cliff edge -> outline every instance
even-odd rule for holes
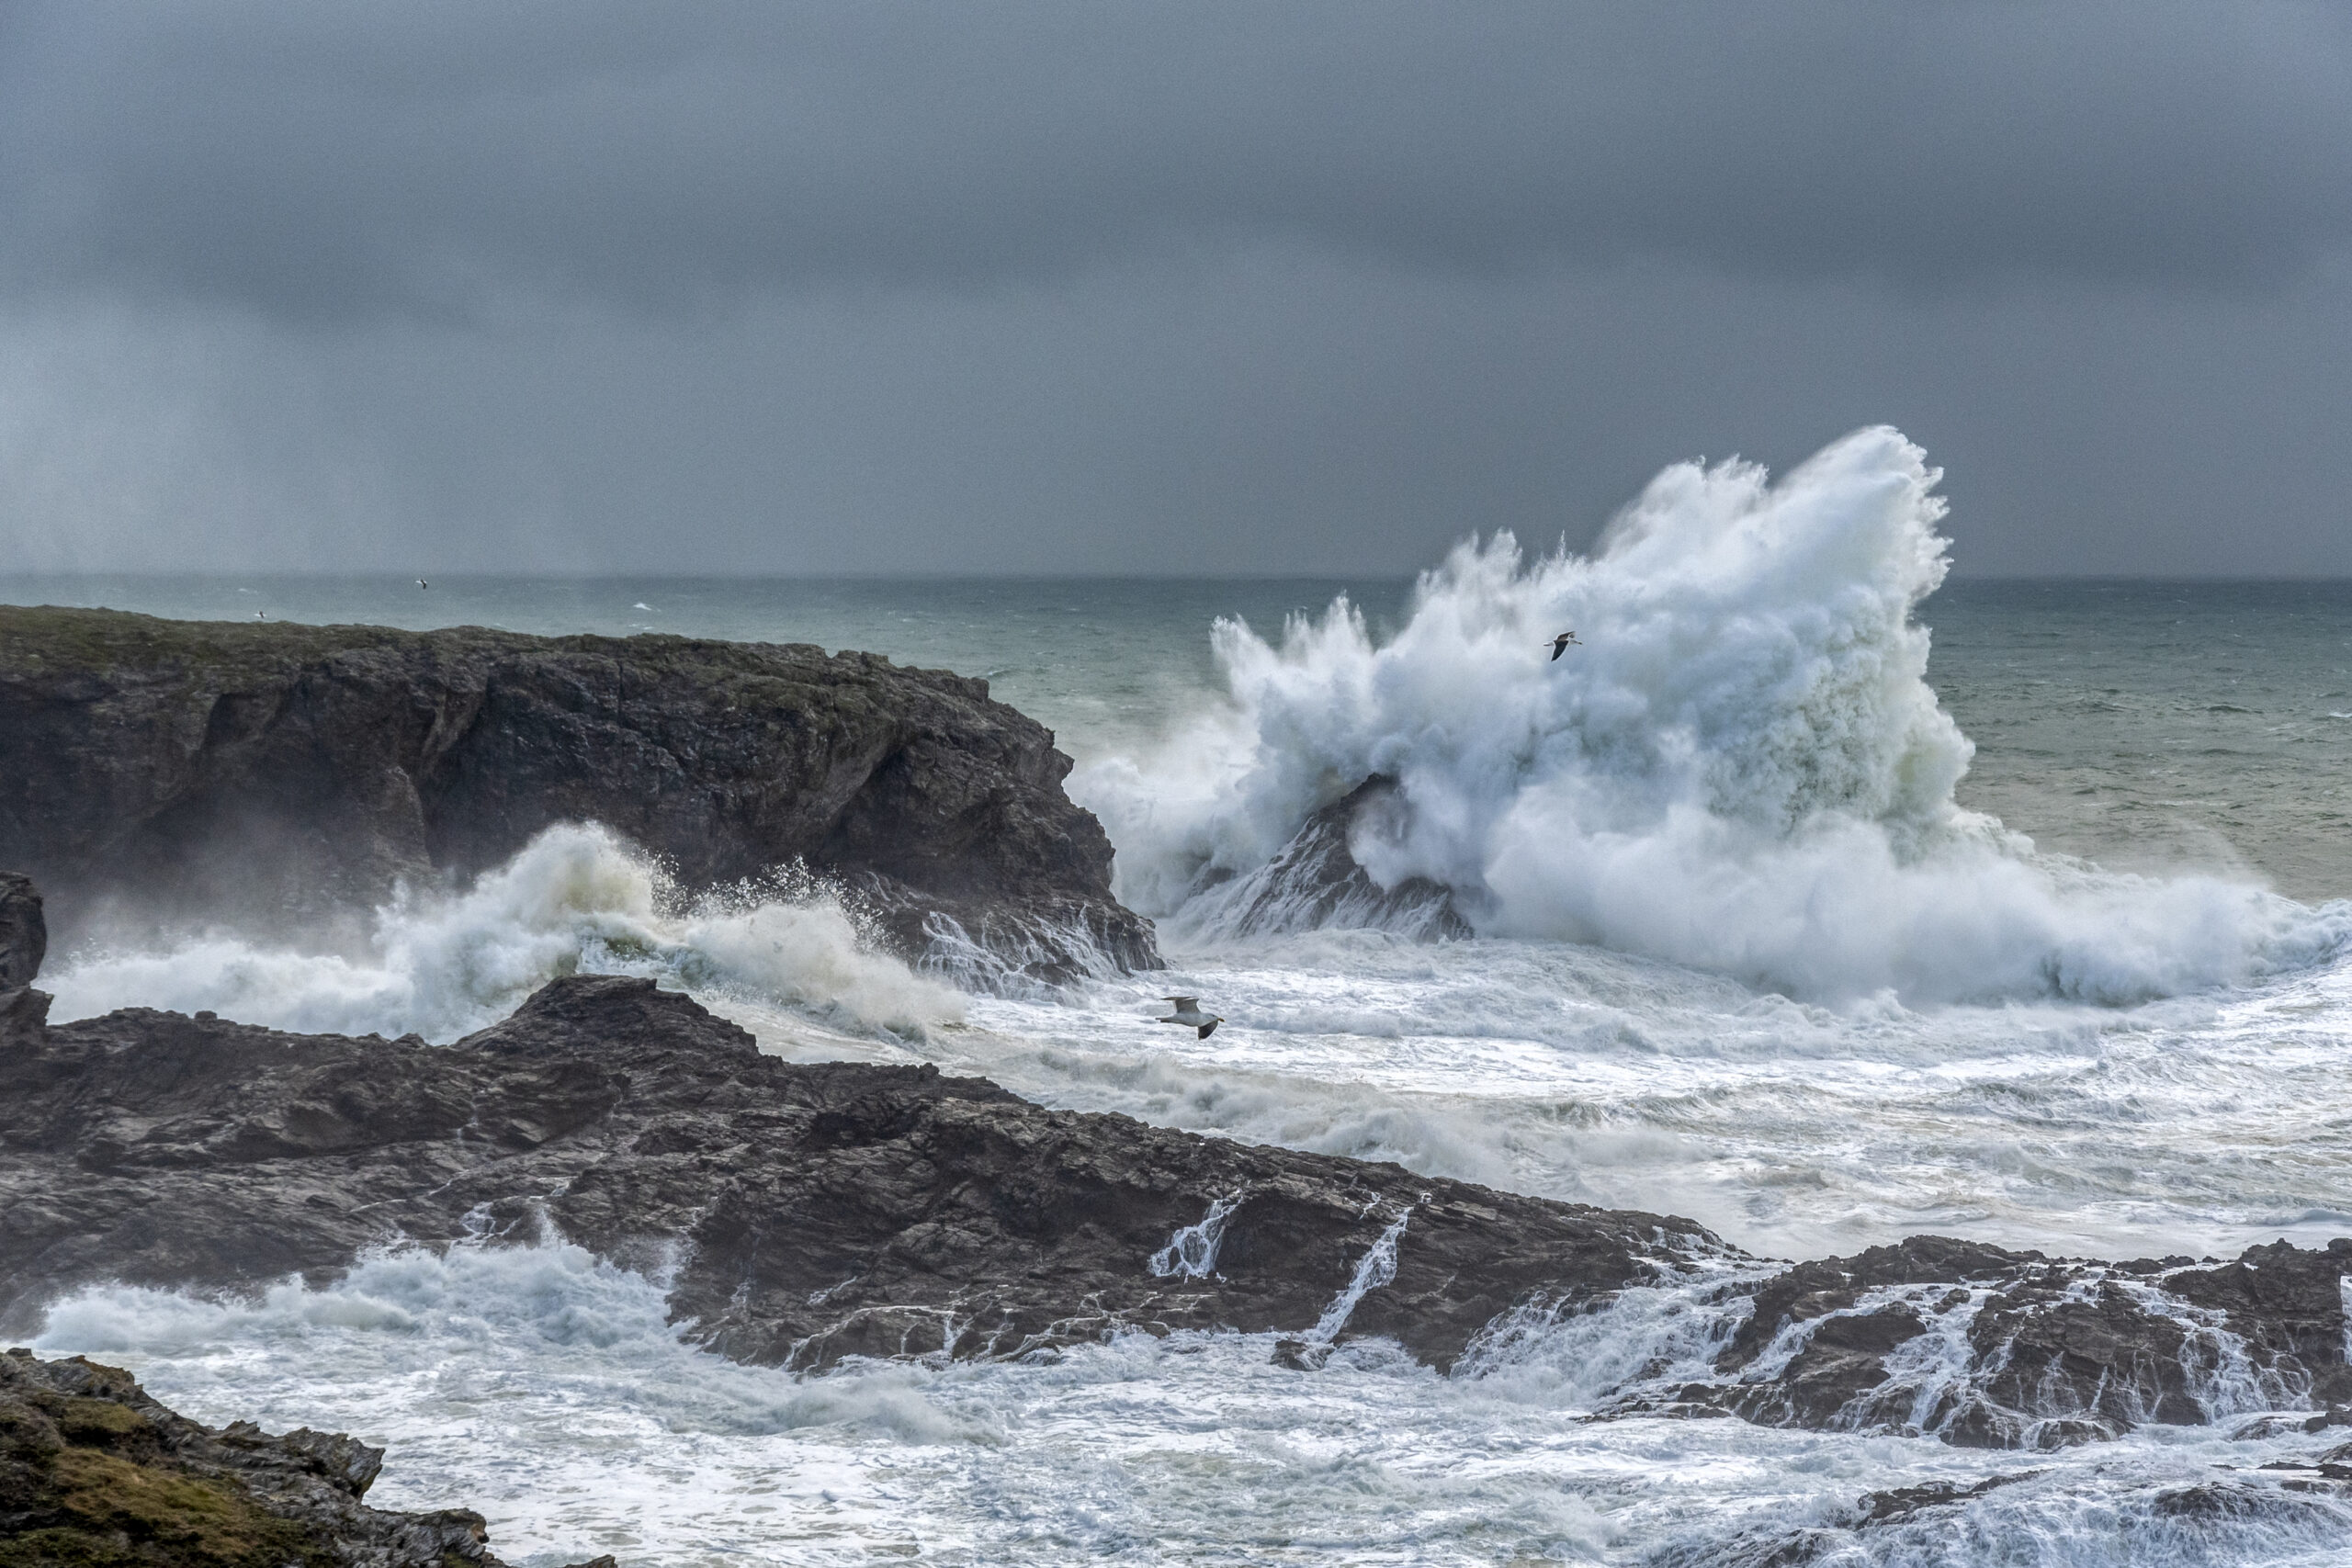
[[[1098,822],[1061,791],[1071,764],[1044,727],[989,697],[985,682],[803,645],[737,644],[666,636],[537,637],[471,627],[417,633],[379,627],[175,622],[113,611],[0,607],[0,860],[40,879],[63,933],[111,899],[159,918],[262,917],[290,924],[377,904],[401,878],[423,883],[493,867],[550,824],[598,820],[664,860],[687,888],[723,886],[797,862],[855,890],[896,946],[911,958],[966,938],[1010,967],[1050,980],[1098,966],[1157,967],[1151,927],[1111,895],[1112,846]]]

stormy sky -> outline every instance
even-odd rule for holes
[[[2352,574],[2352,8],[2335,5],[1733,4],[1249,3],[995,5],[261,0],[0,0],[0,543],[20,570],[1404,573],[1472,531],[1581,545],[1663,463],[1742,454],[1781,468],[1858,424],[1897,423],[1945,467],[1960,569],[1988,573]]]

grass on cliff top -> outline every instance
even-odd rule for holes
[[[190,1473],[162,1455],[158,1431],[141,1411],[119,1400],[62,1395],[48,1390],[0,1390],[0,1568],[331,1568],[338,1562],[329,1543],[262,1506],[240,1480]]]
[[[464,644],[504,649],[547,648],[616,654],[624,649],[633,661],[657,666],[685,655],[695,666],[729,665],[756,673],[771,673],[777,652],[833,664],[836,658],[814,644],[732,642],[643,632],[623,639],[592,634],[544,637],[472,626],[418,631],[361,624],[317,626],[296,622],[181,621],[109,609],[0,605],[0,670],[63,668],[101,673],[173,668],[198,671],[261,671],[359,649]],[[841,657],[896,669],[886,656],[851,653]]]

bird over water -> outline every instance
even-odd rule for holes
[[[1158,1021],[1196,1028],[1198,1038],[1204,1039],[1210,1036],[1223,1021],[1222,1016],[1206,1014],[1200,1010],[1196,998],[1179,996],[1162,998],[1175,1009],[1171,1016],[1160,1018]]]

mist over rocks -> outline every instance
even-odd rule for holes
[[[19,1348],[0,1355],[0,1560],[21,1564],[75,1563],[86,1568],[259,1568],[260,1564],[362,1568],[500,1568],[481,1515],[461,1507],[413,1513],[374,1509],[362,1502],[381,1470],[385,1451],[350,1438],[302,1428],[276,1437],[243,1420],[216,1429],[181,1416],[148,1395],[129,1372],[79,1357],[46,1361]]]
[[[599,821],[661,859],[686,890],[723,887],[797,863],[845,886],[907,957],[967,940],[1004,966],[1046,980],[1101,966],[1157,967],[1151,927],[1112,896],[1110,840],[1061,790],[1071,765],[1044,727],[989,697],[985,682],[803,645],[736,644],[667,636],[538,637],[470,627],[416,633],[378,627],[175,622],[109,611],[0,607],[0,860],[40,880],[61,933],[85,931],[104,909],[148,919],[256,919],[282,928],[354,918],[403,881],[425,886],[495,866],[554,823]]]
[[[2114,1438],[2139,1426],[2238,1421],[2352,1403],[2341,1278],[2352,1269],[2352,1239],[2319,1251],[2266,1246],[2227,1264],[2058,1259],[1939,1236],[1791,1266],[1747,1257],[1690,1222],[1514,1195],[1379,1164],[1196,1136],[1112,1114],[1053,1111],[936,1068],[784,1063],[687,997],[631,976],[565,976],[544,987],[510,1018],[455,1043],[295,1034],[142,1009],[16,1033],[0,1045],[0,1332],[30,1333],[60,1297],[106,1284],[247,1292],[295,1274],[321,1287],[376,1247],[533,1244],[557,1236],[659,1280],[687,1341],[741,1361],[819,1371],[845,1357],[1040,1358],[1122,1331],[1220,1329],[1282,1334],[1269,1375],[1314,1376],[1338,1344],[1383,1336],[1440,1371],[1477,1379],[1589,1340],[1622,1369],[1592,1394],[1595,1415],[1733,1415],[1765,1425],[1932,1436],[1961,1446],[2045,1450]]]

